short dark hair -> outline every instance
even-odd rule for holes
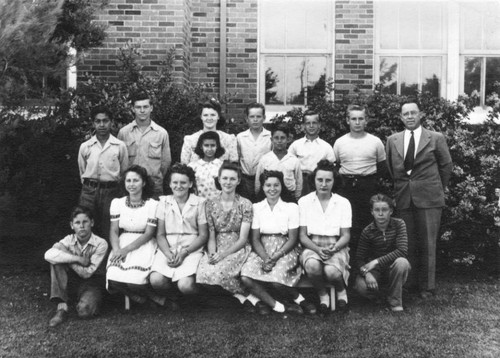
[[[91,220],[94,218],[92,210],[85,206],[80,205],[76,205],[72,210],[70,216],[70,222],[72,222],[75,218],[77,216],[80,214],[84,214],[85,215]]]
[[[421,110],[421,105],[417,97],[409,96],[411,97],[407,97],[401,102],[400,107],[400,111],[402,111],[402,108],[404,105],[413,103],[417,105],[418,109]]]
[[[132,94],[130,98],[130,100],[133,107],[137,101],[148,100],[150,101],[150,105],[151,103],[151,99],[150,95],[146,92],[142,92],[137,92]]]
[[[98,114],[106,114],[107,117],[111,120],[112,120],[112,114],[111,112],[107,107],[102,105],[99,105],[92,108],[90,113],[91,119],[93,122]]]
[[[326,159],[324,159],[319,161],[315,169],[314,168],[313,174],[311,177],[312,183],[312,187],[315,187],[315,180],[317,172],[321,170],[322,171],[329,171],[333,173],[334,184],[333,185],[332,189],[332,193],[337,193],[337,192],[343,185],[343,181],[341,175],[340,175],[338,170],[334,163]]]
[[[271,136],[273,136],[275,132],[280,131],[284,132],[287,136],[287,137],[290,136],[290,129],[288,125],[284,123],[278,123],[273,125],[272,125],[270,129],[271,129]]]
[[[187,176],[189,180],[193,183],[193,185],[189,191],[190,193],[194,193],[196,189],[196,178],[195,171],[189,166],[185,164],[179,163],[174,163],[176,164],[172,165],[169,169],[166,177],[167,183],[170,183],[172,175],[175,174],[179,174]]]
[[[284,182],[284,176],[281,171],[273,170],[265,170],[259,175],[259,180],[261,185],[260,190],[257,196],[257,200],[260,201],[264,200],[266,196],[265,195],[263,189],[265,181],[270,178],[277,178],[281,184],[282,190],[281,188],[280,198],[285,202],[291,202],[296,203],[296,200],[294,196],[286,186]]]
[[[139,175],[145,184],[142,191],[142,200],[146,200],[152,197],[153,193],[153,183],[145,168],[139,165],[133,165],[128,168],[124,171],[121,181],[121,189],[124,194],[127,195],[127,192],[125,187],[125,183],[126,177],[129,172],[133,172]]]
[[[247,117],[249,115],[250,109],[261,109],[262,111],[262,113],[265,117],[265,107],[262,103],[254,102],[247,105],[244,111],[244,113]]]
[[[380,193],[373,195],[370,199],[370,208],[373,209],[374,203],[379,202],[383,202],[387,203],[392,210],[396,209],[395,208],[395,201],[387,195],[385,194]]]
[[[306,117],[311,116],[318,116],[318,120],[321,124],[322,119],[320,115],[317,111],[311,110],[306,110],[303,114],[302,119],[302,123],[304,123],[306,118]]]
[[[198,140],[194,151],[200,158],[204,158],[203,148],[202,148],[204,139],[205,140],[215,140],[217,148],[215,154],[215,158],[219,158],[225,153],[225,149],[222,146],[220,141],[220,137],[217,132],[212,131],[208,131],[201,134]]]
[[[225,124],[226,123],[225,119],[222,115],[222,109],[221,105],[217,99],[213,98],[209,99],[211,100],[205,102],[200,105],[200,111],[199,109],[200,116],[204,109],[206,108],[214,110],[218,113],[219,118],[217,122],[216,128],[218,129],[222,128]],[[201,122],[201,117],[200,120]]]

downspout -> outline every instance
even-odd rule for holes
[[[227,28],[226,24],[227,20],[227,0],[221,0],[220,3],[220,51],[219,74],[219,95],[221,99],[223,98],[226,93],[226,72],[227,34]],[[224,113],[225,111],[225,103],[224,105]]]

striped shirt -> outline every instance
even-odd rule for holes
[[[408,244],[406,226],[403,220],[398,218],[391,218],[387,228],[384,233],[379,229],[374,222],[370,223],[362,232],[358,245],[356,258],[359,266],[360,267],[374,259],[378,259],[380,268],[384,268],[390,266],[397,258],[402,257],[407,258]]]

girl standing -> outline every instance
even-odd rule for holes
[[[221,192],[217,189],[215,185],[215,179],[222,164],[222,160],[220,158],[225,152],[224,148],[221,147],[220,138],[217,132],[208,131],[203,133],[199,138],[194,152],[202,159],[187,164],[195,171],[197,188],[197,194],[204,198],[211,199]]]
[[[298,203],[300,215],[300,241],[305,248],[301,256],[301,263],[307,275],[318,292],[320,300],[320,312],[326,314],[329,310],[329,297],[325,288],[326,284],[333,284],[336,289],[339,309],[343,309],[347,304],[346,286],[349,275],[349,250],[348,245],[350,237],[351,217],[351,207],[348,200],[335,193],[341,185],[341,178],[333,163],[327,160],[321,160],[314,171],[313,176],[316,190],[300,199]]]

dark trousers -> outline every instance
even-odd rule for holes
[[[437,239],[439,232],[442,208],[417,208],[412,204],[410,208],[397,211],[400,216],[405,222],[407,228],[408,238],[408,258],[413,269],[410,274],[407,283],[409,287],[417,287],[421,291],[435,290],[436,245]]]
[[[373,219],[371,213],[370,198],[377,193],[377,178],[374,174],[369,176],[342,176],[344,183],[338,194],[349,200],[352,210],[352,216],[351,237],[349,243],[351,262],[352,267],[356,256],[357,245],[362,231]]]
[[[109,242],[110,220],[110,207],[111,201],[119,196],[119,188],[117,184],[116,187],[108,188],[93,187],[83,184],[79,200],[79,204],[88,208],[94,213],[94,223],[93,232],[97,235],[105,239]]]
[[[98,275],[94,275],[89,278],[82,278],[71,269],[69,265],[64,264],[51,265],[51,295],[50,300],[58,302],[65,302],[67,303],[71,301],[76,302],[76,306],[77,312],[80,317],[89,317],[95,315],[99,312],[102,303],[102,299],[105,285],[105,280],[104,276]]]
[[[303,184],[301,196],[302,197],[316,190],[315,187],[314,180],[312,176],[312,173],[304,172],[302,173],[303,179]]]
[[[248,199],[253,203],[255,203],[257,195],[255,193],[255,176],[253,176],[242,174],[241,182],[239,186],[239,194],[243,197],[247,198]]]

